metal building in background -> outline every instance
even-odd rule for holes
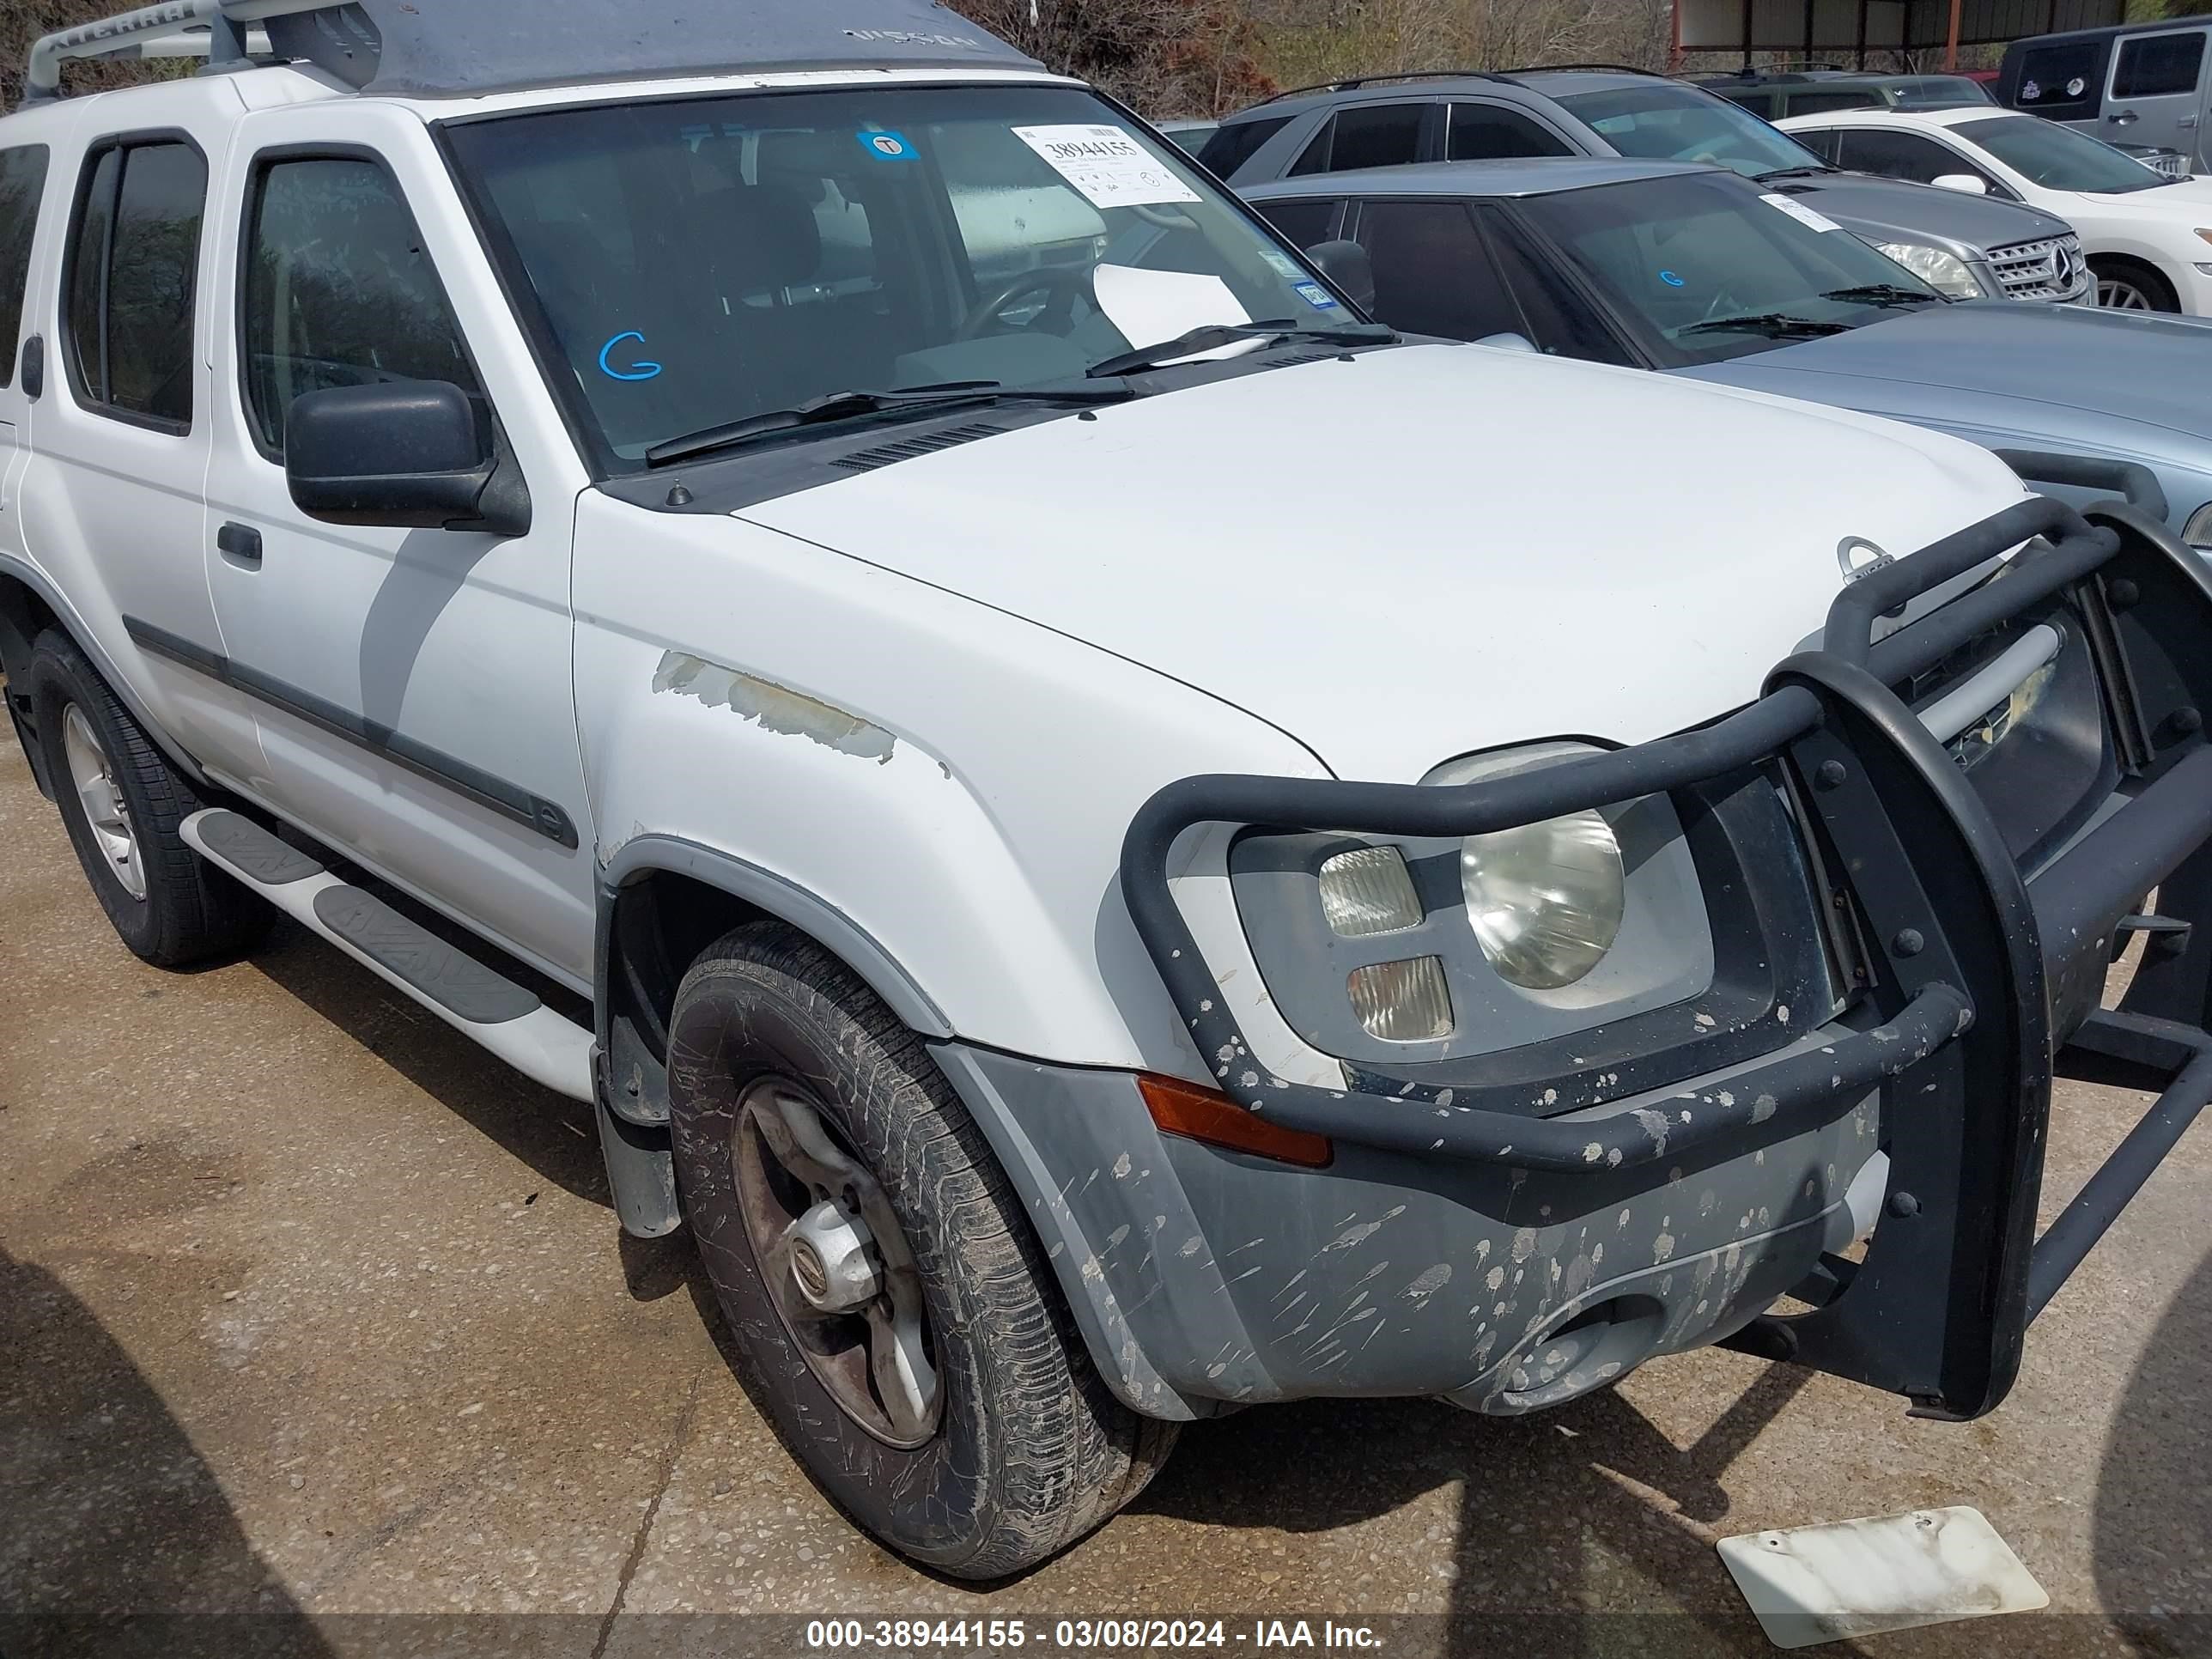
[[[1747,67],[1759,52],[1865,66],[1871,54],[1942,52],[1944,68],[1954,68],[1960,46],[2001,43],[2047,33],[2117,24],[2126,21],[2126,0],[1677,0],[1674,9],[1676,56],[1686,51],[1738,53]]]

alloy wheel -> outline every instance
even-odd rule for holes
[[[146,879],[139,846],[126,801],[109,760],[88,718],[76,703],[67,704],[63,717],[64,748],[71,781],[97,847],[124,889],[135,900],[147,897]]]
[[[790,1079],[772,1076],[756,1082],[741,1097],[732,1150],[736,1193],[751,1248],[778,1315],[811,1371],[841,1410],[866,1432],[891,1446],[909,1449],[927,1443],[941,1424],[943,1395],[921,1285],[913,1255],[880,1183],[832,1132],[813,1092]]]

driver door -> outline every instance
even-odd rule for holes
[[[213,222],[231,227],[211,310],[220,319],[215,380],[221,402],[207,483],[210,530],[206,574],[228,659],[227,677],[252,702],[266,768],[251,784],[264,803],[356,860],[573,986],[588,986],[594,918],[592,831],[576,735],[572,689],[569,583],[573,502],[584,480],[422,125],[394,111],[311,105],[259,112],[242,122]],[[532,520],[521,536],[313,522],[293,505],[284,471],[285,422],[296,398],[325,388],[398,379],[458,384],[485,409],[528,483]]]

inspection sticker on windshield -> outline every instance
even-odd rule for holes
[[[1121,127],[1099,124],[1012,128],[1013,134],[1036,153],[1095,207],[1104,209],[1165,203],[1197,202],[1201,198],[1181,182],[1166,165],[1157,160]]]
[[[1761,193],[1761,200],[1817,232],[1834,231],[1841,228],[1838,223],[1790,198],[1778,193]]]

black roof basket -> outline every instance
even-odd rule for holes
[[[469,96],[520,88],[652,76],[678,78],[738,70],[769,71],[841,67],[1042,67],[937,0],[842,0],[834,11],[813,0],[765,0],[761,3],[686,4],[684,0],[167,0],[157,4],[46,35],[33,44],[25,72],[27,101],[58,96],[61,64],[68,59],[205,53],[212,70],[235,68],[267,58],[302,60],[355,89],[420,97]]]

